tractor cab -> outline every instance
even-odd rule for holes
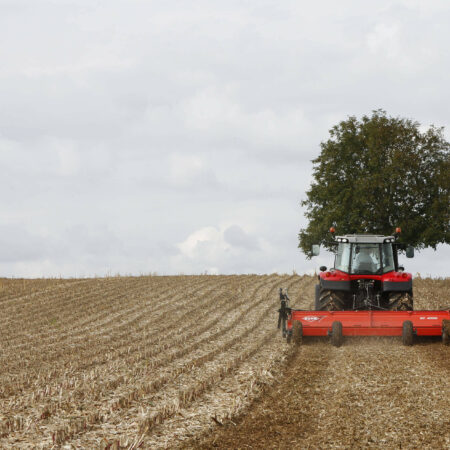
[[[397,242],[401,230],[397,228],[396,233],[391,236],[364,234],[352,234],[336,236],[333,242],[328,243],[333,245],[335,254],[334,267],[328,270],[324,266],[320,268],[319,283],[316,287],[316,310],[356,310],[367,309],[396,310],[413,310],[412,275],[404,272],[404,268],[398,264],[398,249],[406,250],[406,257],[410,258],[414,256],[414,248]],[[313,255],[317,255],[319,251],[319,246],[313,246]],[[330,232],[334,235],[334,228]]]
[[[394,242],[395,240],[394,236],[350,235],[336,237],[337,244],[334,267],[335,269],[349,274],[364,275],[378,275],[398,270],[398,264],[397,247]]]

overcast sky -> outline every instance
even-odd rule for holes
[[[306,272],[332,260],[325,255],[308,261],[297,248],[297,232],[306,224],[300,204],[311,181],[312,159],[317,156],[331,126],[351,115],[369,114],[374,109],[383,108],[391,115],[413,118],[426,127],[432,124],[446,127],[446,136],[449,140],[450,5],[449,1],[270,1],[0,0],[0,276],[87,276],[121,273],[237,273]],[[438,253],[429,250],[404,263],[408,271],[447,277],[450,246],[441,246]]]

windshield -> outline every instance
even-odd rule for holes
[[[335,261],[335,269],[348,273],[357,274],[378,274],[393,271],[395,267],[392,245],[388,243],[378,244],[369,244],[367,243],[361,244],[339,243],[338,246]]]
[[[354,244],[352,253],[351,262],[351,272],[355,274],[370,274],[381,273],[380,251],[379,244]]]

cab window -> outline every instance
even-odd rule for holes
[[[380,248],[379,244],[353,244],[353,248],[351,260],[351,272],[354,274],[374,274],[381,273],[381,267]]]
[[[384,273],[388,272],[393,271],[395,267],[394,260],[392,245],[390,244],[385,243],[383,244],[382,245],[382,257],[383,271]]]
[[[335,259],[335,269],[348,273],[349,272],[350,254],[350,244],[348,243],[339,243]]]

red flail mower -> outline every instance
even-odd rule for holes
[[[287,341],[301,344],[303,336],[330,336],[332,345],[341,346],[344,336],[401,336],[404,345],[413,345],[414,336],[441,336],[444,344],[450,344],[450,307],[443,310],[426,310],[414,311],[413,300],[412,275],[405,272],[403,267],[398,264],[398,250],[405,250],[407,259],[415,256],[413,247],[396,242],[401,231],[398,227],[393,236],[369,235],[348,235],[338,236],[329,244],[336,245],[334,267],[328,270],[322,265],[315,291],[315,309],[308,311],[290,308],[288,294],[280,288],[280,303],[278,325]],[[320,249],[318,245],[314,245],[312,251],[313,256],[318,256]],[[329,230],[334,237],[334,227]]]

